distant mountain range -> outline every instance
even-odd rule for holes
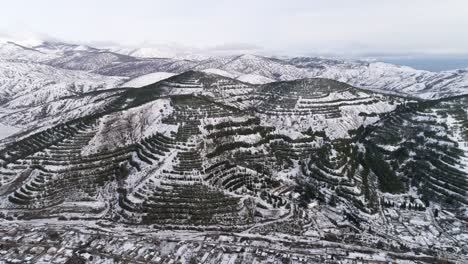
[[[427,99],[434,99],[468,93],[468,73],[466,69],[438,72],[433,72],[418,70],[408,67],[379,62],[349,61],[309,57],[283,58],[273,58],[254,55],[242,55],[189,59],[174,57],[165,58],[151,57],[165,54],[155,52],[151,52],[147,49],[139,49],[128,50],[115,48],[109,49],[99,49],[84,45],[52,42],[34,42],[35,45],[25,46],[9,41],[2,41],[0,45],[0,59],[9,62],[18,62],[39,63],[63,69],[84,71],[105,76],[114,76],[127,77],[127,81],[138,77],[138,81],[129,83],[142,86],[159,80],[160,76],[159,72],[176,74],[191,70],[210,72],[254,84],[259,84],[277,81],[292,80],[304,78],[327,78],[348,83],[354,86],[366,89],[412,96]]]

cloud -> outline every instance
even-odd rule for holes
[[[249,50],[253,50],[253,51],[262,49],[260,46],[246,43],[224,43],[226,44],[216,45],[212,47],[208,47],[207,49],[215,51],[222,51]]]
[[[211,0],[191,1],[174,0],[170,1],[146,0],[135,1],[113,0],[83,0],[78,3],[70,3],[59,0],[49,0],[48,5],[35,1],[30,1],[26,8],[23,0],[5,2],[2,6],[1,25],[10,32],[36,31],[51,34],[63,40],[98,45],[113,45],[119,43],[126,46],[167,46],[172,49],[202,51],[214,53],[227,53],[239,51],[292,55],[309,54],[345,54],[349,56],[359,56],[365,54],[403,54],[407,53],[450,54],[468,53],[468,36],[465,29],[468,25],[468,2],[464,0],[447,0],[443,1],[429,0],[331,0],[297,1],[264,0],[250,1],[246,0],[228,1]]]
[[[78,43],[81,44],[97,48],[98,48],[117,47],[121,45],[118,42],[114,41],[96,40],[98,41],[83,41]]]

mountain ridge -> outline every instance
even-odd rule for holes
[[[346,82],[358,87],[416,96],[428,99],[434,99],[467,93],[468,73],[462,69],[449,71],[433,72],[418,70],[409,67],[377,62],[349,61],[308,57],[284,58],[272,58],[250,54],[212,57],[199,60],[190,60],[174,58],[140,58],[123,55],[104,49],[98,49],[82,45],[48,42],[43,42],[42,46],[51,47],[46,54],[34,49],[39,49],[41,45],[27,47],[21,52],[17,50],[13,53],[0,49],[3,59],[13,60],[24,59],[63,68],[85,70],[104,75],[121,76],[151,80],[142,76],[159,72],[181,73],[190,70],[209,70],[216,69],[236,78],[257,83],[313,77],[322,77]]]

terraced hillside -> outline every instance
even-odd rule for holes
[[[272,83],[261,86],[256,92],[254,98],[258,102],[255,107],[256,113],[268,122],[284,129],[293,128],[297,131],[305,131],[309,129],[316,131],[325,131],[329,138],[341,138],[349,136],[348,132],[361,126],[376,122],[381,114],[394,110],[400,99],[357,89],[346,84],[326,79],[304,79],[292,81]]]
[[[232,105],[238,108],[245,108],[245,106],[242,102],[250,97],[256,86],[251,84],[246,83],[230,78],[211,73],[192,71],[188,71],[148,86],[144,87],[153,89],[156,88],[163,90],[167,95],[188,94],[204,95],[212,98],[224,104]]]
[[[466,218],[468,165],[468,127],[467,97],[458,97],[435,101],[419,101],[361,90],[341,82],[325,79],[307,79],[258,85],[250,85],[219,75],[190,71],[142,88],[113,90],[82,95],[75,98],[95,107],[88,114],[78,114],[80,108],[67,107],[56,114],[67,113],[67,122],[56,124],[50,120],[49,128],[35,129],[4,142],[0,155],[0,208],[11,219],[56,218],[65,221],[96,219],[118,224],[197,230],[211,230],[276,235],[310,237],[321,241],[351,243],[366,247],[378,244],[384,249],[401,253],[413,248],[423,248],[429,256],[433,246],[444,241],[462,250],[466,245],[460,237],[446,235],[442,238],[430,235],[424,242],[416,241],[414,229],[408,228],[410,235],[393,227],[408,214],[434,218],[435,209],[451,223]],[[30,119],[36,122],[47,119]],[[438,232],[445,234],[441,226]]]
[[[452,99],[407,106],[400,109],[372,129],[364,140],[366,147],[366,160],[378,177],[381,190],[394,193],[407,193],[414,187],[420,196],[420,201],[413,202],[404,201],[411,206],[424,206],[429,204],[429,200],[435,200],[449,207],[456,208],[466,208],[467,202],[468,178],[467,155],[467,109],[468,101],[466,96]]]

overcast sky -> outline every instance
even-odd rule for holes
[[[29,0],[6,0],[1,3],[0,20],[0,33],[11,35],[26,35],[32,33],[68,41],[106,44],[112,42],[126,45],[175,44],[180,46],[219,49],[261,50],[285,55],[328,54],[362,55],[403,54],[468,54],[468,0],[280,0],[186,0],[157,1],[153,0],[49,0],[45,1]]]

